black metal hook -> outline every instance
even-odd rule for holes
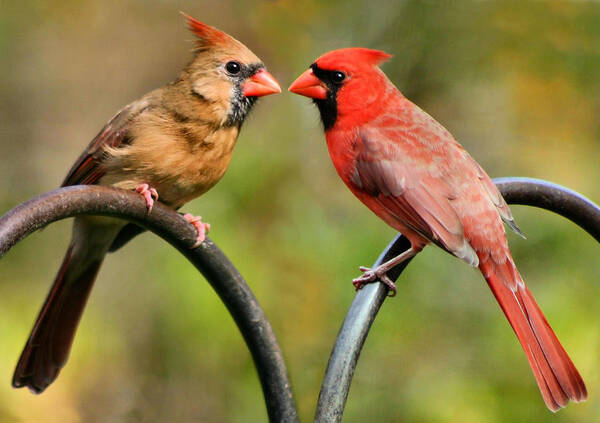
[[[258,302],[241,275],[219,248],[208,237],[198,248],[192,249],[196,238],[196,230],[176,212],[160,203],[156,203],[151,214],[147,214],[145,203],[139,195],[129,191],[112,188],[86,185],[65,187],[39,196],[16,207],[0,218],[0,257],[27,235],[55,221],[81,214],[103,215],[121,218],[137,224],[157,234],[176,248],[202,273],[218,294],[237,324],[253,357],[262,386],[269,418],[273,422],[299,422],[298,416],[282,353],[271,326]]]

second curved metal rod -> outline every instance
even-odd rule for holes
[[[298,416],[282,353],[271,326],[258,302],[241,275],[219,248],[208,238],[197,248],[192,249],[197,235],[194,228],[175,211],[157,202],[148,216],[145,203],[139,195],[129,191],[106,187],[86,185],[65,187],[39,196],[16,207],[0,218],[0,258],[19,241],[34,231],[58,220],[83,214],[111,216],[131,221],[155,233],[178,249],[207,279],[228,309],[241,332],[252,355],[262,386],[270,422],[299,422]]]
[[[314,422],[341,422],[349,390],[359,356],[371,326],[388,293],[387,285],[379,283],[367,285],[357,293],[343,323],[330,358],[319,396]],[[581,195],[562,186],[538,179],[517,177],[493,179],[507,203],[533,206],[552,211],[574,222],[600,242],[600,207]],[[404,236],[398,235],[388,246],[373,265],[374,268],[410,248],[410,244]],[[394,282],[410,261],[409,259],[387,273]]]

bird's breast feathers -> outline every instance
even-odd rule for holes
[[[175,124],[159,116],[150,114],[139,124],[133,124],[130,131],[133,141],[128,145],[120,148],[107,150],[109,156],[102,165],[108,170],[100,182],[104,185],[112,185],[126,189],[132,189],[141,183],[147,183],[158,190],[161,201],[173,206],[179,206],[204,193],[218,182],[224,174],[229,164],[238,133],[238,127],[222,127],[218,129],[207,125],[184,123]]]

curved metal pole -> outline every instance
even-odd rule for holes
[[[46,193],[16,207],[0,218],[0,258],[20,240],[29,234],[55,221],[81,214],[112,216],[133,222],[157,234],[176,248],[203,274],[225,304],[238,326],[253,357],[262,386],[270,422],[299,422],[298,415],[281,350],[269,322],[255,297],[238,271],[217,246],[208,237],[198,248],[192,249],[197,235],[195,229],[176,212],[160,203],[155,204],[151,214],[147,214],[145,202],[139,195],[129,191],[97,186],[70,186]]]
[[[570,220],[579,226],[600,242],[600,207],[582,195],[565,187],[539,179],[518,177],[494,178],[495,183],[508,204],[528,205],[552,211]]]
[[[371,326],[388,293],[388,288],[383,283],[368,284],[357,293],[341,328],[330,358],[319,396],[314,422],[340,422],[342,417],[355,368],[363,346]],[[500,178],[494,180],[508,204],[530,205],[552,211],[574,222],[600,242],[600,207],[581,195],[564,187],[543,180],[528,178]],[[410,244],[404,236],[398,235],[388,246],[372,267],[376,267],[384,262],[410,248]],[[400,264],[387,274],[395,282],[409,261]]]

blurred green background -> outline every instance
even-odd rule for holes
[[[284,88],[323,51],[350,46],[381,48],[395,55],[383,68],[401,90],[447,127],[492,176],[533,176],[560,183],[600,202],[600,4],[594,2],[488,1],[243,1],[42,0],[0,3],[0,209],[2,213],[37,194],[56,188],[80,151],[114,113],[129,102],[175,78],[191,56],[193,36],[187,31],[179,10],[227,31],[255,50]],[[106,260],[85,313],[69,361],[56,382],[40,397],[10,387],[13,368],[66,248],[70,234],[70,222],[61,222],[29,237],[0,260],[0,422],[259,422],[267,419],[255,368],[236,327],[211,288],[183,257],[155,237],[146,233]],[[515,206],[512,211],[529,240],[507,235],[520,270],[587,383],[591,399],[553,415],[545,407],[520,346],[479,273],[436,248],[428,248],[415,259],[400,280],[398,296],[385,304],[366,343],[349,397],[345,422],[594,422],[600,417],[600,245],[576,226],[547,212]],[[352,196],[337,178],[328,156],[316,110],[307,99],[285,93],[262,99],[242,131],[228,174],[209,193],[183,208],[212,222],[211,236],[243,273],[270,318],[284,351],[303,422],[310,422],[330,350],[354,294],[350,281],[358,274],[357,265],[369,265],[395,234]]]

